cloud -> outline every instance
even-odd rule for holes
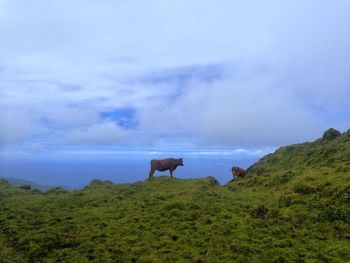
[[[181,67],[174,68],[170,68],[153,72],[149,72],[144,76],[134,80],[130,82],[136,84],[140,83],[152,85],[164,85],[185,86],[194,81],[207,83],[212,82],[221,78],[224,76],[226,67],[220,64],[210,64],[206,65],[197,64],[193,65],[189,65]]]
[[[66,139],[67,143],[75,145],[75,144],[92,145],[107,145],[121,143],[123,144],[125,141],[129,139],[127,133],[115,123],[110,121],[106,121],[101,123],[97,123],[83,129],[75,130],[70,132],[66,135]]]
[[[150,132],[158,131],[160,133],[181,132],[185,131],[196,135],[198,142],[206,144],[240,146],[252,146],[256,145],[263,146],[291,143],[314,138],[324,127],[322,117],[310,110],[305,102],[298,97],[296,92],[290,89],[284,89],[273,76],[273,72],[265,72],[257,73],[254,68],[248,68],[211,83],[195,82],[188,86],[185,93],[176,100],[167,100],[149,106],[147,111],[141,112],[141,128]],[[254,78],[247,77],[252,74]]]
[[[279,3],[275,1],[204,1],[178,2],[176,7],[165,1],[154,0],[145,2],[135,1],[61,1],[57,2],[38,0],[29,4],[22,0],[3,1],[0,10],[0,32],[4,40],[0,42],[0,60],[0,110],[6,116],[0,118],[1,131],[0,138],[1,144],[39,143],[57,147],[69,144],[102,144],[171,147],[203,147],[210,146],[247,147],[265,147],[315,139],[329,126],[344,130],[350,126],[348,99],[350,95],[350,26],[350,1],[286,1]]]
[[[29,139],[36,134],[39,130],[39,126],[36,122],[32,117],[32,116],[24,111],[20,110],[12,110],[10,111],[3,111],[0,117],[0,147],[4,147],[8,145],[10,146],[15,144],[19,144],[24,142]]]

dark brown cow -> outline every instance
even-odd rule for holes
[[[173,172],[177,167],[178,166],[183,166],[183,162],[182,158],[177,159],[171,158],[167,158],[169,159],[155,160],[151,160],[151,166],[149,174],[149,180],[151,180],[155,171],[157,170],[159,171],[163,171],[170,170],[170,178],[173,178]]]
[[[248,172],[244,169],[240,167],[233,166],[232,169],[232,174],[235,179],[235,177],[239,178],[243,178],[246,174]]]

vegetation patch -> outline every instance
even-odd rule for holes
[[[185,180],[158,176],[154,180],[129,184],[114,184],[109,181],[94,180],[81,190],[69,191],[62,188],[56,188],[43,192],[25,187],[16,187],[0,179],[0,262],[188,262],[350,262],[350,256],[350,163],[350,138],[348,134],[335,135],[330,135],[314,142],[282,147],[272,154],[267,155],[250,168],[246,177],[229,182],[226,186],[220,186],[214,177]]]

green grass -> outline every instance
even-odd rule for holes
[[[94,180],[85,188],[69,192],[59,188],[44,192],[16,187],[0,180],[0,262],[272,262],[350,262],[350,134],[344,134],[333,139],[284,147],[263,158],[252,167],[245,178],[220,186],[213,177],[198,179],[170,179],[166,177],[156,177],[153,181],[119,185],[106,181]]]

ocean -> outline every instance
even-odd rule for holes
[[[162,156],[146,156],[142,155],[124,156],[119,155],[117,156],[95,156],[48,158],[0,158],[0,177],[11,178],[15,178],[30,181],[45,186],[60,186],[72,189],[81,188],[88,184],[92,179],[110,180],[115,183],[129,183],[146,180],[148,176],[151,159],[160,159]],[[188,157],[184,156],[184,166],[180,166],[174,171],[174,176],[178,178],[197,178],[211,176],[215,177],[221,184],[224,184],[233,178],[230,169],[233,165],[247,168],[259,158],[236,159],[231,156],[204,156]],[[155,176],[165,175],[169,176],[169,171],[162,172],[156,171]]]

